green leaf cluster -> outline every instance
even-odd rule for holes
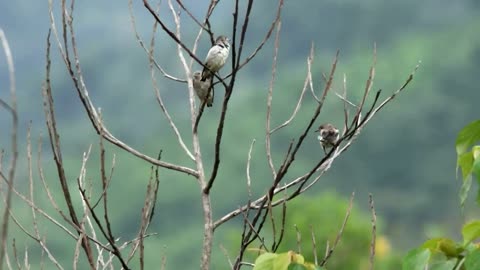
[[[256,259],[255,264],[253,270],[324,270],[325,268],[319,266],[315,266],[313,263],[305,262],[304,257],[300,254],[296,253],[292,251],[287,251],[289,252],[279,254],[267,252],[262,254]]]
[[[419,247],[410,251],[404,259],[402,267],[403,270],[422,270],[426,269],[445,270],[476,270],[480,269],[480,249],[479,245],[473,242],[476,239],[480,238],[480,221],[474,221],[465,225],[462,230],[463,240],[462,242],[456,242],[448,238],[436,238],[428,240]]]
[[[471,187],[473,174],[476,178],[478,183],[480,183],[480,145],[476,145],[480,142],[480,119],[469,124],[460,131],[456,140],[457,164],[457,169],[461,169],[462,181],[463,181],[460,196],[462,206],[464,205]],[[477,192],[477,203],[480,203],[480,192]]]
[[[402,269],[407,270],[422,270],[426,269],[445,270],[475,270],[480,269],[480,245],[473,242],[480,237],[480,220],[474,220],[464,225],[462,229],[463,242],[456,242],[449,238],[440,237],[428,240],[419,247],[410,251],[404,259]],[[460,169],[463,182],[461,189],[460,196],[461,206],[463,207],[470,191],[473,175],[480,183],[480,146],[478,144],[480,140],[480,119],[467,125],[460,131],[456,140],[457,164],[457,169]],[[480,198],[477,194],[477,204]]]

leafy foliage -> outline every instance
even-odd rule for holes
[[[287,252],[278,254],[265,252],[256,259],[255,264],[253,270],[321,270],[326,268],[318,267],[311,263],[305,262],[303,256],[292,251]]]
[[[461,203],[463,207],[471,187],[471,181],[472,175],[475,175],[478,183],[480,183],[480,145],[475,145],[480,142],[480,119],[469,124],[459,132],[456,142],[456,149],[458,157],[457,160],[457,168],[460,168],[463,182],[460,195]],[[480,193],[477,192],[477,202],[480,203]]]
[[[480,245],[473,242],[480,237],[480,220],[474,220],[464,225],[462,229],[463,242],[456,242],[449,238],[436,238],[428,240],[419,247],[410,251],[403,260],[403,270],[421,270],[425,269],[448,270],[458,269],[463,270],[473,270],[480,269]],[[469,124],[460,131],[456,141],[457,159],[457,168],[461,169],[463,184],[461,189],[460,198],[462,208],[467,198],[471,185],[472,174],[476,176],[478,182],[480,182],[480,150],[480,146],[475,145],[480,141],[480,120]],[[480,200],[477,195],[477,202]]]

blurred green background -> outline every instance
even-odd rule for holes
[[[480,5],[477,0],[333,1],[286,1],[283,10],[277,78],[273,98],[272,125],[276,126],[289,117],[300,94],[306,73],[306,62],[312,41],[315,45],[315,58],[312,71],[317,92],[323,87],[321,72],[328,73],[336,49],[341,51],[333,91],[341,92],[342,76],[346,73],[349,98],[356,103],[361,97],[372,60],[373,43],[377,45],[377,67],[373,90],[383,89],[383,98],[401,86],[418,62],[422,63],[412,83],[366,127],[356,142],[306,196],[289,208],[291,223],[303,224],[307,233],[310,224],[320,227],[328,223],[328,230],[321,230],[323,239],[332,239],[340,226],[349,196],[355,190],[355,218],[349,226],[358,227],[359,246],[353,250],[362,256],[349,256],[353,262],[335,269],[350,269],[368,259],[368,193],[373,193],[379,220],[379,233],[386,245],[386,258],[401,257],[405,250],[438,233],[451,234],[463,221],[457,197],[459,183],[455,177],[454,139],[461,127],[478,117],[480,54]],[[135,39],[130,22],[127,1],[77,1],[74,20],[83,73],[94,104],[102,109],[103,118],[113,134],[144,153],[154,157],[163,148],[163,160],[193,166],[179,146],[155,99],[146,55]],[[261,195],[272,182],[265,156],[264,134],[267,94],[272,64],[273,48],[271,39],[254,60],[240,72],[227,114],[218,179],[213,187],[212,202],[216,219],[247,201],[245,166],[251,140],[256,139],[251,170],[254,194]],[[42,108],[41,87],[45,74],[45,41],[49,26],[48,1],[2,1],[0,5],[0,27],[6,32],[15,60],[21,133],[21,158],[16,185],[22,191],[27,191],[26,130],[31,120],[34,153],[38,146],[38,137],[43,136],[43,162],[49,183],[61,203],[59,189],[47,140]],[[200,258],[203,223],[198,186],[195,180],[183,174],[161,170],[160,188],[156,213],[150,231],[159,233],[146,241],[148,269],[157,269],[162,255],[167,256],[167,269],[196,269]],[[94,147],[88,165],[88,179],[98,184],[98,139],[83,109],[58,53],[58,48],[53,44],[52,86],[68,177],[74,189],[83,154],[92,143]],[[116,167],[110,193],[111,211],[114,231],[125,241],[135,235],[151,166],[109,145],[107,158],[116,157]],[[157,76],[163,97],[187,144],[191,148],[189,113],[186,86]],[[317,102],[307,93],[301,110],[292,125],[273,135],[272,146],[275,164],[280,163],[291,139],[306,125]],[[275,13],[276,1],[255,1],[243,56],[247,56],[263,37]],[[217,87],[215,105],[203,115],[200,130],[205,166],[209,175],[213,163],[214,139],[224,91]],[[218,244],[223,244],[234,258],[241,226],[238,218],[216,231],[213,269],[225,269],[228,264]],[[169,73],[183,78],[181,64],[176,57],[176,46],[165,33],[157,33],[156,58]],[[41,230],[56,255],[67,265],[71,263],[75,243],[46,222],[41,221]],[[289,173],[292,178],[316,164],[323,154],[313,133],[308,137]],[[231,30],[233,1],[221,1],[211,21],[215,33],[232,36]],[[339,126],[343,123],[343,102],[331,92],[317,124],[330,121]],[[139,32],[145,40],[149,40],[153,19],[139,0],[133,3]],[[39,253],[34,243],[20,233],[13,224],[11,234],[21,251],[28,245],[32,266],[39,262]],[[10,116],[2,110],[0,114],[0,147],[9,150]],[[199,27],[182,12],[182,38],[190,45]],[[4,55],[0,54],[0,97],[9,100],[8,77]],[[29,207],[15,199],[14,209],[24,226],[32,228]],[[205,14],[206,1],[184,1],[198,18]],[[40,183],[36,181],[38,203],[52,212]],[[197,52],[202,60],[210,44],[204,35]],[[160,15],[173,26],[166,2],[162,1]],[[377,269],[397,269],[393,264],[377,265]],[[284,250],[295,249],[294,245],[283,245]],[[291,226],[286,229],[291,236],[295,234]],[[348,234],[343,247],[348,251]],[[221,73],[226,74],[230,68],[228,64]],[[56,21],[60,21],[57,2]],[[76,193],[79,210],[81,205]]]

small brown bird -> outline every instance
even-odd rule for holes
[[[318,137],[318,139],[326,155],[327,153],[327,149],[332,147],[338,142],[339,136],[339,130],[335,128],[332,124],[326,123],[328,124],[323,124],[319,126],[319,128],[314,132],[318,132],[320,133]]]
[[[213,87],[210,91],[210,93],[208,93],[210,88],[212,87],[212,79],[211,77],[204,81],[201,80],[201,72],[199,71],[194,71],[192,79],[193,83],[193,87],[198,97],[202,103],[205,102],[207,107],[211,107],[213,103],[214,94],[213,91]]]
[[[204,64],[205,66],[202,72],[201,80],[205,82],[207,78],[212,78],[214,73],[215,73],[223,67],[229,55],[230,44],[228,38],[222,35],[220,35],[216,40],[214,45],[209,50]]]

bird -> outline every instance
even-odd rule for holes
[[[224,65],[229,55],[230,46],[229,39],[222,35],[217,37],[214,45],[209,50],[204,64],[204,68],[202,72],[201,81],[205,81],[209,78],[213,77],[213,74],[220,70]]]
[[[327,149],[333,147],[338,142],[339,136],[339,130],[336,128],[331,124],[327,123],[328,124],[323,124],[319,126],[319,128],[314,132],[319,132],[318,139],[325,153],[326,155],[327,153]]]
[[[212,78],[207,79],[206,81],[202,81],[201,78],[201,72],[196,70],[193,74],[192,79],[193,83],[193,87],[198,97],[202,103],[205,102],[207,107],[211,107],[213,103],[213,99],[214,95],[212,85]],[[210,88],[212,88],[211,92]]]

